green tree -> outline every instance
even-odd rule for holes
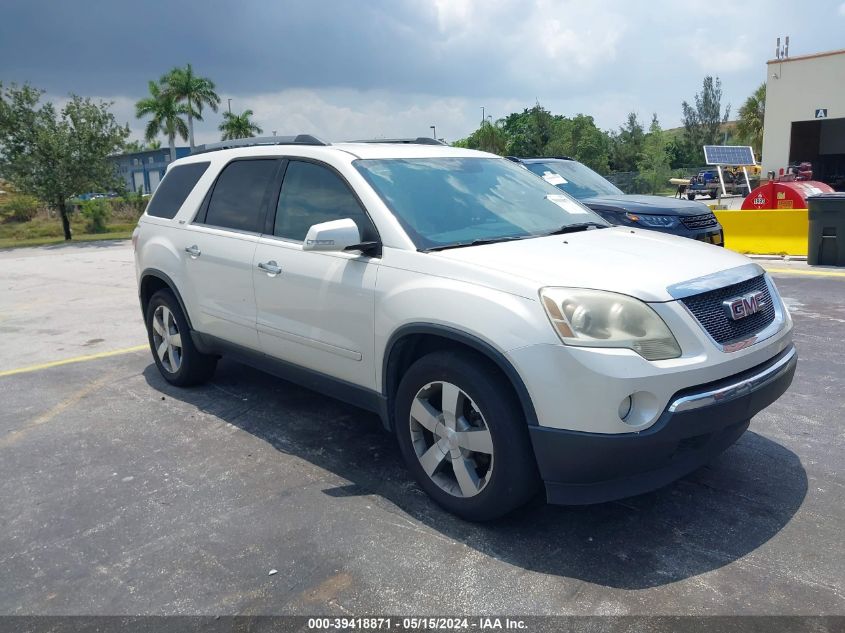
[[[223,121],[218,128],[223,134],[220,140],[230,140],[244,138],[251,138],[264,131],[250,119],[254,114],[252,110],[248,109],[243,111],[240,115],[227,112],[223,112]]]
[[[135,153],[150,150],[160,149],[161,144],[159,139],[155,139],[145,144],[136,140],[129,141],[125,144],[123,149],[124,153]]]
[[[723,116],[721,106],[722,92],[719,77],[706,76],[703,81],[701,93],[696,93],[693,106],[686,101],[682,102],[684,137],[686,148],[686,161],[690,166],[702,162],[702,145],[710,145],[721,144],[723,140],[721,131],[722,124],[726,122],[730,112],[730,105],[727,106]]]
[[[656,114],[654,113],[649,131],[645,136],[643,144],[643,150],[637,162],[637,168],[640,172],[639,179],[644,185],[647,193],[657,193],[666,188],[671,172],[669,146],[669,140],[661,128]]]
[[[210,107],[216,113],[221,100],[215,91],[215,84],[210,79],[194,74],[192,64],[187,64],[184,68],[180,67],[174,68],[162,78],[161,82],[164,87],[164,91],[172,95],[180,103],[184,102],[187,106],[187,117],[189,142],[191,149],[195,148],[193,122],[195,120],[202,121],[202,111],[205,106]]]
[[[610,140],[608,134],[597,127],[592,117],[587,115],[579,114],[572,118],[558,115],[554,117],[550,138],[542,153],[547,156],[566,156],[576,159],[591,168],[601,173],[607,173],[609,168]]]
[[[121,150],[129,133],[128,126],[119,125],[110,111],[111,104],[71,95],[70,101],[58,112],[51,102],[40,103],[43,92],[27,85],[4,88],[0,83],[0,174],[20,191],[38,197],[60,213],[65,240],[72,239],[69,216],[71,208],[67,201],[73,196],[88,191],[120,188],[121,181],[108,157]]]
[[[752,146],[755,152],[759,157],[762,147],[766,94],[766,84],[762,83],[746,100],[739,110],[739,116],[736,129],[739,136],[742,140]]]
[[[176,159],[176,153],[175,140],[177,135],[183,140],[187,140],[188,130],[182,115],[188,114],[189,110],[186,104],[179,103],[173,94],[164,90],[162,86],[151,80],[149,86],[150,96],[139,100],[136,104],[136,117],[140,119],[147,116],[151,117],[147,124],[145,131],[145,138],[148,142],[153,141],[159,133],[163,133],[168,139],[170,151],[171,161]]]
[[[554,117],[538,103],[533,107],[524,109],[522,113],[512,113],[503,119],[502,128],[508,138],[508,142],[506,150],[507,154],[524,157],[535,157],[544,155],[545,149],[552,137],[552,130],[554,123]]]
[[[612,138],[612,151],[611,162],[613,170],[629,172],[637,169],[637,163],[643,150],[645,135],[645,131],[635,112],[628,113],[626,122]]]
[[[477,130],[476,130],[466,138],[455,142],[453,146],[479,150],[493,153],[503,155],[507,147],[508,138],[502,126],[502,122],[498,120],[495,124],[488,121],[483,121]]]

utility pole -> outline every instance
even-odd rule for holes
[[[482,125],[486,119],[485,114],[485,107],[483,106],[481,106],[482,114],[482,120],[481,118]]]

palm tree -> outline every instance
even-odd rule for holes
[[[152,117],[145,128],[145,137],[148,142],[153,141],[158,134],[162,133],[168,138],[171,161],[176,159],[175,139],[178,134],[183,140],[187,140],[188,130],[184,120],[180,116],[188,113],[188,107],[184,104],[179,103],[172,94],[162,89],[160,85],[153,81],[149,81],[150,96],[140,100],[136,104],[136,118],[141,118],[148,115]]]
[[[223,112],[223,120],[218,129],[223,132],[221,140],[229,140],[254,137],[264,131],[260,127],[251,121],[250,118],[254,114],[252,110],[248,109],[239,115],[228,112]]]
[[[191,149],[195,148],[193,122],[195,120],[202,121],[202,109],[207,105],[216,113],[221,100],[215,91],[215,84],[210,79],[193,74],[192,64],[188,64],[183,68],[177,67],[164,76],[161,81],[165,91],[174,96],[178,102],[185,102],[188,107],[187,115],[189,142]]]
[[[740,136],[753,147],[754,151],[759,155],[762,145],[764,119],[766,94],[766,84],[762,83],[755,91],[744,103],[739,112],[739,119],[737,125],[737,130]]]

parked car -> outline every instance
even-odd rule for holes
[[[724,242],[723,230],[716,217],[708,207],[701,203],[659,196],[626,194],[606,179],[580,162],[566,157],[548,158],[525,158],[507,157],[512,161],[517,162],[586,205],[613,225],[634,226],[690,238],[722,246]]]
[[[777,399],[790,385],[797,362],[790,317],[768,273],[740,254],[675,236],[628,227],[614,227],[566,193],[510,161],[486,153],[431,144],[326,143],[306,136],[225,142],[172,162],[133,234],[139,296],[154,361],[165,380],[180,387],[209,381],[221,356],[236,359],[379,414],[421,488],[445,508],[466,519],[483,520],[503,515],[531,499],[543,483],[549,502],[572,504],[601,502],[652,490],[691,472],[734,443],[747,428],[751,417]]]

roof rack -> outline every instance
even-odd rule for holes
[[[374,139],[366,139],[350,141],[356,143],[374,143],[397,144],[409,144],[432,145],[448,145],[444,142],[431,137],[418,137],[416,138],[396,138],[390,139],[386,138]]]
[[[226,149],[243,147],[277,145],[301,145],[324,146],[331,145],[329,143],[309,134],[301,134],[293,136],[284,136],[256,137],[231,140],[197,146],[191,154],[198,154]]]

